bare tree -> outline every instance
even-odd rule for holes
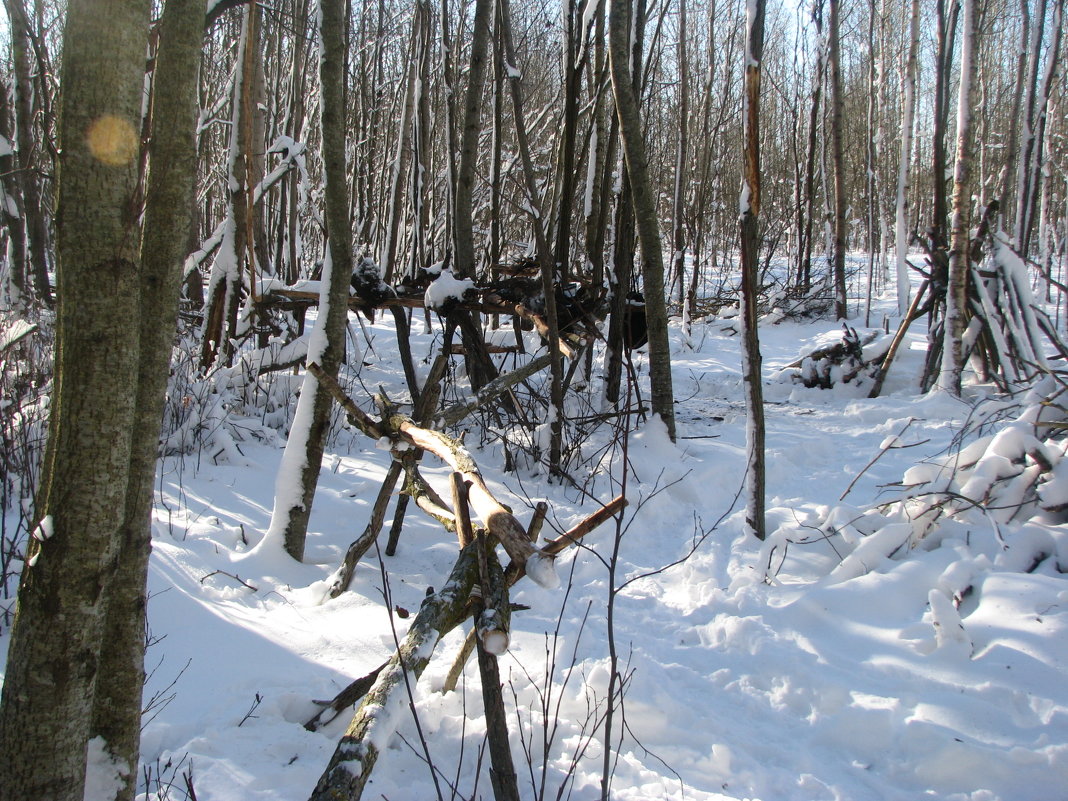
[[[347,182],[344,112],[345,63],[344,8],[341,3],[325,0],[321,5],[322,19],[320,29],[322,44],[320,57],[322,148],[326,184],[325,201],[328,230],[328,251],[323,270],[323,286],[320,293],[319,315],[309,348],[308,361],[317,363],[333,379],[338,375],[345,352],[350,281],[353,275],[352,235],[348,213],[350,206]],[[281,539],[288,554],[298,561],[303,559],[306,536],[331,418],[333,399],[320,386],[318,380],[309,371],[305,379],[276,483],[276,496],[270,527],[264,538],[267,547]],[[299,473],[299,486],[294,480]]]
[[[902,84],[901,149],[898,165],[897,190],[895,209],[895,241],[897,294],[899,315],[904,317],[909,307],[910,285],[909,270],[907,260],[909,241],[908,225],[909,203],[909,171],[912,155],[916,101],[916,87],[918,72],[918,55],[920,35],[919,24],[920,5],[918,0],[912,0],[908,20],[908,52]]]
[[[674,406],[664,284],[664,266],[657,213],[649,171],[637,97],[633,87],[630,57],[632,10],[629,0],[611,0],[609,23],[609,49],[612,80],[620,132],[626,157],[627,172],[634,205],[635,219],[643,256],[642,271],[645,290],[648,330],[652,411],[661,417],[673,441],[675,437]]]
[[[939,388],[959,396],[961,389],[961,375],[963,367],[963,339],[965,324],[967,276],[969,271],[970,241],[972,146],[973,133],[971,104],[972,96],[971,91],[976,69],[975,47],[977,35],[975,0],[963,0],[961,71],[958,99],[956,156],[954,174],[952,236],[949,258],[949,276],[947,292],[941,372],[937,382]]]
[[[746,524],[756,537],[763,540],[766,533],[765,510],[765,459],[764,448],[765,432],[757,310],[760,237],[758,224],[761,202],[760,113],[761,64],[764,42],[765,0],[756,0],[747,7],[747,31],[745,64],[744,146],[744,169],[741,200],[739,204],[742,271],[743,379],[746,397],[747,419]],[[833,18],[835,1],[831,0]]]
[[[138,197],[138,151],[149,4],[124,0],[72,0],[68,6],[65,31],[61,125],[62,163],[57,224],[58,288],[56,384],[33,538],[22,575],[0,710],[0,800],[47,799],[82,801],[95,704],[140,708],[140,686],[133,697],[95,698],[108,595],[113,583],[126,516],[138,399],[138,383],[115,378],[139,375],[142,272],[135,210]],[[101,737],[95,747],[128,789],[136,766],[122,745],[116,753]]]
[[[831,85],[831,126],[832,158],[834,170],[833,250],[832,265],[835,299],[835,313],[840,320],[848,317],[846,275],[845,269],[847,194],[845,169],[843,152],[844,138],[842,111],[843,105],[840,48],[839,0],[829,0],[829,66]]]

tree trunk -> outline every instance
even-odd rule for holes
[[[1045,132],[1051,94],[1056,78],[1056,70],[1063,28],[1064,0],[1056,0],[1052,21],[1053,36],[1047,56],[1042,82],[1035,99],[1034,117],[1028,128],[1030,143],[1027,153],[1026,176],[1022,186],[1027,196],[1019,205],[1017,224],[1017,244],[1020,255],[1026,259],[1029,255],[1031,238],[1035,224],[1035,217],[1041,181],[1043,163],[1045,159]],[[1037,49],[1032,55],[1037,62],[1038,55]]]
[[[812,11],[813,21],[816,26],[818,43],[816,70],[812,85],[804,184],[804,223],[800,233],[799,260],[796,283],[801,291],[807,291],[811,281],[811,259],[813,247],[813,224],[816,216],[815,193],[818,133],[824,77],[825,61],[824,43],[822,39],[823,7],[823,0],[814,0]]]
[[[350,280],[353,273],[352,236],[348,213],[350,207],[345,159],[344,70],[344,0],[321,0],[321,15],[322,152],[325,180],[325,214],[329,236],[327,257],[324,262],[318,321],[309,346],[308,363],[317,362],[328,376],[336,379],[345,350]],[[263,541],[267,548],[281,540],[286,552],[297,561],[302,561],[310,516],[330,423],[333,401],[314,376],[307,372],[276,483],[276,494],[271,523]],[[299,466],[300,487],[292,486],[292,468]]]
[[[555,271],[549,251],[548,241],[544,226],[544,218],[526,129],[519,70],[510,70],[508,74],[517,142],[523,168],[527,205],[530,211],[545,307],[545,316],[548,329],[546,337],[550,358],[550,445],[549,464],[551,472],[555,474],[560,470],[564,410],[563,406],[562,357],[559,345],[560,336],[554,281]],[[499,0],[500,25],[504,54],[508,64],[514,66],[517,60],[511,33],[510,6],[508,0]]]
[[[1018,153],[1018,144],[1027,62],[1030,25],[1030,12],[1031,0],[1020,0],[1021,35],[1017,54],[1015,86],[1011,111],[1007,121],[1008,129],[1008,137],[1006,141],[1006,161],[1000,177],[1000,204],[1003,214],[1008,213],[1013,181],[1016,177],[1016,168]]]
[[[219,360],[228,366],[232,364],[238,314],[244,280],[243,267],[247,255],[249,200],[246,184],[248,176],[246,168],[248,149],[247,135],[251,127],[246,124],[247,108],[242,101],[254,76],[254,71],[246,69],[249,60],[244,54],[255,45],[249,7],[245,7],[232,99],[229,150],[227,160],[227,197],[223,238],[210,273],[207,287],[201,348],[201,369],[206,372]]]
[[[838,319],[847,319],[848,313],[845,261],[847,214],[846,180],[843,150],[842,87],[840,49],[839,0],[829,0],[829,62],[831,85],[832,118],[831,122],[832,156],[834,172],[833,259],[832,269],[835,292],[835,311]]]
[[[33,151],[36,138],[34,128],[34,100],[35,92],[29,55],[30,46],[30,23],[21,0],[4,0],[11,28],[11,53],[14,72],[14,90],[16,125],[18,140],[16,151],[21,183],[26,242],[28,246],[29,270],[35,297],[39,303],[51,308],[54,303],[48,277],[49,234],[40,182],[36,175]]]
[[[948,86],[951,69],[955,20],[958,10],[957,0],[950,0],[952,5],[947,17],[946,0],[937,0],[936,5],[936,42],[933,151],[933,209],[931,229],[932,247],[943,247],[947,244],[945,229],[947,216],[946,181],[946,161],[945,144],[948,113]]]
[[[765,431],[757,313],[760,234],[758,226],[761,197],[760,137],[760,103],[761,65],[764,37],[765,0],[756,0],[749,5],[745,67],[745,88],[743,112],[744,136],[744,165],[743,186],[739,209],[740,216],[742,271],[743,377],[746,393],[747,423],[746,523],[752,533],[760,540],[765,539],[765,464],[764,447]],[[836,0],[831,0],[832,16],[834,20]]]
[[[27,257],[26,234],[21,187],[17,179],[18,169],[15,152],[8,152],[0,157],[0,173],[2,177],[2,190],[8,199],[0,211],[4,225],[7,229],[10,248],[8,257],[6,286],[0,286],[0,297],[4,297],[16,307],[25,305],[28,300],[26,293],[29,262]],[[3,95],[0,99],[0,136],[8,143],[17,142],[13,129],[13,107],[9,102],[6,80],[0,86],[0,91]]]
[[[975,45],[978,34],[974,0],[963,0],[963,23],[961,57],[961,75],[958,99],[956,158],[954,172],[952,238],[949,256],[949,278],[947,292],[941,372],[938,381],[939,388],[959,397],[961,390],[961,376],[963,365],[963,340],[967,302],[966,291],[969,268],[971,197],[970,193],[973,132],[971,106],[971,88],[976,70]]]
[[[687,34],[686,0],[679,0],[679,29],[677,49],[679,64],[679,137],[677,146],[672,210],[673,222],[673,236],[672,271],[673,281],[677,283],[680,306],[684,311],[683,319],[686,320],[684,297],[685,293],[685,261],[686,245],[684,220],[687,182],[684,176],[688,174],[689,76],[686,42]]]
[[[919,42],[919,19],[920,5],[919,0],[912,0],[909,18],[909,47],[903,83],[901,133],[901,149],[898,167],[897,189],[895,215],[895,238],[898,314],[904,318],[909,308],[910,278],[907,260],[909,237],[908,229],[909,173],[913,143]]]
[[[124,520],[137,397],[135,382],[115,379],[138,375],[139,291],[137,196],[138,148],[149,4],[124,0],[71,0],[65,28],[60,131],[62,165],[57,216],[58,289],[56,377],[47,448],[37,506],[38,522],[22,575],[0,711],[0,800],[82,801],[106,595],[116,569],[117,547]],[[137,765],[116,763],[113,774],[132,775]],[[140,705],[137,697],[111,699],[111,703]]]
[[[137,409],[134,424],[125,510],[115,571],[105,596],[107,605],[102,641],[108,644],[101,653],[95,694],[91,735],[103,738],[112,757],[126,764],[137,765],[141,724],[141,694],[144,681],[144,648],[147,574],[151,540],[152,493],[159,447],[160,426],[177,315],[177,304],[186,249],[192,227],[192,213],[196,174],[195,130],[198,108],[197,89],[203,37],[203,3],[196,0],[168,0],[163,12],[154,81],[153,131],[149,147],[150,167],[142,244],[140,358],[137,375]],[[116,798],[132,799],[136,788],[136,773],[131,771]]]
[[[643,257],[643,275],[649,343],[649,356],[652,412],[661,416],[671,439],[675,440],[675,426],[668,322],[664,288],[664,266],[655,199],[649,175],[637,95],[633,86],[630,61],[631,47],[631,10],[629,0],[611,0],[609,24],[609,57],[617,112],[635,213],[635,220]]]

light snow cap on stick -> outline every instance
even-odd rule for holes
[[[527,576],[540,586],[546,589],[554,589],[559,586],[560,580],[555,568],[555,559],[550,555],[538,552],[530,555],[526,560],[525,567]]]

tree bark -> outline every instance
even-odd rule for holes
[[[895,212],[895,239],[897,294],[899,315],[904,317],[909,309],[910,278],[907,260],[908,251],[909,173],[912,152],[916,103],[916,88],[918,72],[919,26],[920,0],[912,0],[909,18],[909,46],[902,91],[901,149],[898,167],[897,190]]]
[[[974,0],[963,0],[963,34],[961,54],[961,74],[958,100],[956,160],[955,158],[951,240],[942,361],[938,387],[956,396],[960,395],[963,364],[963,340],[967,302],[966,293],[969,264],[970,241],[972,146],[973,133],[971,103],[971,88],[976,70],[975,45],[978,34]]]
[[[764,38],[765,0],[757,0],[749,6],[747,42],[745,66],[744,125],[744,168],[742,197],[740,205],[742,276],[743,375],[746,396],[747,422],[746,522],[751,532],[761,541],[766,537],[765,505],[765,430],[757,311],[760,237],[758,223],[761,200],[760,133],[760,106],[761,66]],[[836,0],[832,0],[832,20]]]
[[[325,180],[325,214],[328,230],[329,266],[324,266],[320,313],[309,349],[308,362],[317,362],[328,376],[336,379],[345,351],[350,281],[353,273],[352,235],[348,213],[350,205],[347,183],[344,102],[345,73],[344,0],[321,0],[321,53],[320,70],[322,90],[322,152]],[[264,538],[265,544],[281,538],[286,552],[297,561],[303,560],[307,531],[329,428],[333,400],[309,372],[305,378],[294,421],[283,457],[276,487],[276,497],[270,527]],[[290,486],[287,465],[300,464],[299,500]]]
[[[124,521],[137,398],[136,383],[114,378],[138,376],[139,318],[140,269],[138,255],[138,147],[149,3],[126,0],[73,0],[68,5],[64,48],[60,132],[62,167],[57,215],[58,259],[57,366],[47,448],[37,506],[38,521],[22,575],[0,711],[0,799],[82,801],[106,596],[116,568],[117,546]],[[137,765],[117,763],[115,774],[132,774]],[[111,700],[115,703],[139,705],[138,697]]]
[[[112,756],[126,764],[137,765],[141,723],[141,694],[144,681],[144,637],[147,600],[146,587],[151,539],[152,492],[159,446],[160,427],[177,316],[177,305],[184,259],[191,229],[196,173],[195,129],[198,109],[197,90],[203,38],[203,4],[194,0],[168,0],[163,12],[155,74],[152,135],[149,148],[150,166],[141,254],[142,268],[140,287],[140,356],[137,377],[137,409],[134,423],[125,511],[114,575],[106,596],[107,608],[102,641],[108,644],[101,654],[95,694],[91,735],[103,737]],[[136,788],[136,772],[130,772],[118,797],[132,799]]]
[[[661,417],[671,439],[675,440],[675,424],[668,323],[664,285],[664,264],[655,199],[649,175],[637,95],[633,85],[630,61],[631,25],[630,0],[611,0],[609,26],[609,49],[612,80],[620,131],[626,157],[627,172],[635,211],[635,220],[643,257],[643,274],[649,342],[649,355],[652,411]]]
[[[33,152],[36,139],[34,124],[34,99],[35,92],[29,55],[30,43],[30,23],[21,0],[4,0],[11,28],[11,51],[14,74],[14,92],[17,139],[16,156],[20,173],[26,241],[34,295],[38,302],[51,309],[53,298],[48,276],[50,239],[40,181],[37,176]]]
[[[840,49],[839,0],[829,0],[829,62],[831,86],[831,132],[834,175],[833,255],[832,268],[835,293],[835,311],[838,319],[846,319],[848,315],[847,293],[845,265],[847,210],[846,180],[843,149],[843,106]]]

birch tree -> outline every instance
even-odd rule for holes
[[[977,35],[975,0],[963,0],[963,11],[961,23],[961,73],[958,97],[956,154],[954,172],[953,205],[949,259],[949,278],[947,291],[942,362],[937,388],[960,396],[963,362],[963,338],[965,323],[967,278],[969,270],[972,150],[973,131],[971,105],[971,89],[976,70],[975,47]]]
[[[907,259],[909,240],[908,224],[909,208],[909,183],[916,105],[916,88],[918,76],[918,64],[920,8],[920,0],[912,0],[908,20],[908,50],[902,84],[902,111],[900,136],[901,148],[898,166],[895,212],[895,240],[897,297],[899,316],[904,317],[907,313],[910,301],[910,279]]]

